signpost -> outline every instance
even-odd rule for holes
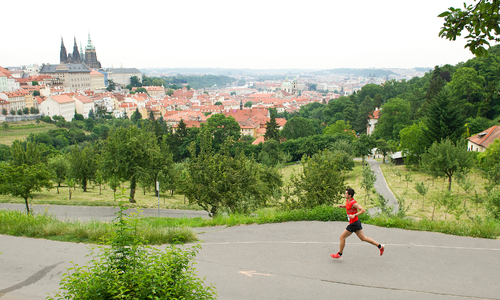
[[[160,196],[159,181],[156,181],[156,187],[158,195],[158,219],[160,216]]]

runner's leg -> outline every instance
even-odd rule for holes
[[[376,241],[371,238],[365,236],[363,232],[363,230],[360,230],[356,231],[356,234],[361,241],[367,242],[376,246],[380,245]]]
[[[340,242],[339,253],[343,253],[343,250],[345,246],[345,239],[351,235],[353,233],[347,230],[344,230],[340,237]]]

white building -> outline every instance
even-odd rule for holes
[[[71,121],[74,116],[76,107],[75,106],[75,100],[70,97],[66,95],[49,96],[45,101],[40,104],[39,110],[43,115],[52,117],[56,115],[61,116],[67,121]]]
[[[60,64],[58,65],[43,65],[40,74],[43,75],[49,75],[56,79],[57,81],[62,83],[62,85],[66,91],[70,91],[91,89],[91,84],[90,69],[82,64]]]
[[[90,98],[85,95],[76,95],[72,97],[75,101],[75,105],[76,111],[78,114],[82,114],[85,119],[87,119],[89,114],[90,110],[95,111],[94,104],[94,100]]]
[[[140,82],[142,82],[142,74],[138,69],[134,68],[108,68],[110,69],[106,69],[107,75],[107,79],[109,80],[113,80],[114,83],[122,85],[124,87],[130,84],[131,84],[131,82],[130,78],[136,76],[137,76]]]

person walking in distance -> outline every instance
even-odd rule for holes
[[[345,205],[339,205],[340,208],[346,208],[349,224],[343,232],[340,237],[340,242],[339,253],[329,255],[333,258],[338,259],[342,258],[346,238],[350,236],[353,233],[357,233],[356,234],[361,241],[365,241],[378,247],[381,257],[383,254],[385,249],[385,245],[380,244],[371,238],[365,236],[363,232],[361,222],[357,217],[365,212],[365,211],[354,199],[353,197],[355,193],[352,188],[346,188],[345,195],[346,201]]]

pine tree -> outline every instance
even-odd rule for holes
[[[273,139],[279,142],[280,141],[279,130],[279,126],[277,122],[274,114],[272,114],[270,120],[271,121],[266,122],[266,132],[264,136],[264,140],[266,141],[270,139]]]
[[[453,141],[459,140],[464,130],[465,119],[462,110],[453,99],[451,95],[447,89],[445,89],[438,93],[428,104],[426,109],[425,120],[424,122],[427,128],[423,128],[423,133],[422,142],[425,147],[430,147],[434,142],[438,142],[448,137]]]

